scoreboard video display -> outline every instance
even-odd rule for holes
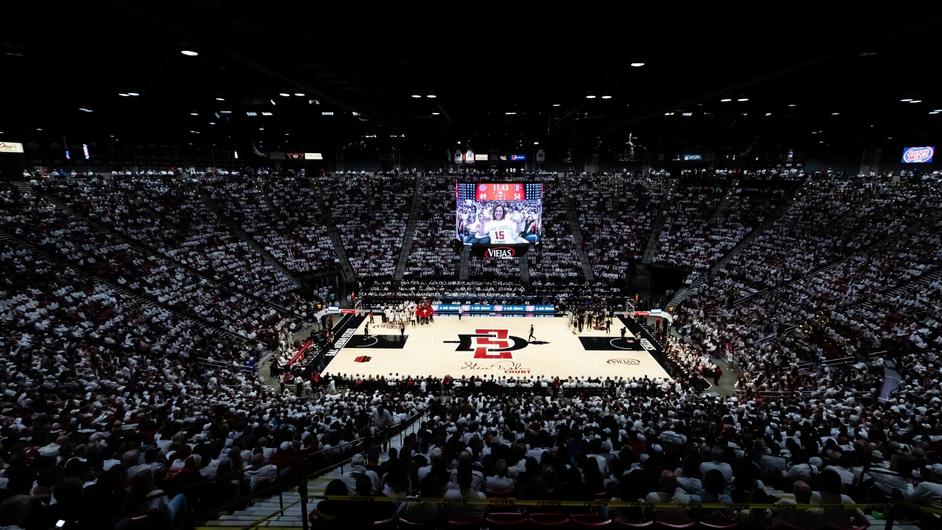
[[[457,183],[455,192],[456,196],[456,237],[467,245],[516,245],[538,243],[542,234],[542,207],[543,183],[499,182],[487,183]]]
[[[526,200],[526,189],[524,184],[518,183],[483,183],[477,185],[475,192],[476,201],[519,201]]]

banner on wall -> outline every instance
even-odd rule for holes
[[[903,148],[902,161],[903,163],[912,164],[933,163],[935,146],[908,146]]]
[[[20,153],[24,153],[24,147],[22,143],[18,142],[0,142],[0,153],[9,153],[13,154]]]
[[[531,314],[555,314],[556,310],[555,305],[509,305],[477,304],[432,304],[432,308],[436,313],[447,314],[457,314],[460,309],[463,314],[480,313]]]

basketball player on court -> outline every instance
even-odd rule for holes
[[[528,343],[535,339],[534,332],[534,327],[531,323],[529,334],[528,339],[527,338]]]

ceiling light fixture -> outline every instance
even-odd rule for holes
[[[737,102],[745,102],[749,101],[749,98],[743,97],[737,99]]]
[[[588,94],[587,96],[586,94],[586,99],[594,99],[597,97],[593,94]]]
[[[562,105],[558,103],[554,103],[553,105],[552,103],[552,107],[559,107]]]
[[[607,94],[602,96],[601,95],[601,99],[608,100],[612,99],[612,96]]]
[[[290,94],[285,92],[281,92],[281,93],[277,94],[282,97],[290,97]]]
[[[731,98],[722,98],[720,101],[724,103],[729,102],[733,101],[732,100]]]
[[[129,94],[122,92],[118,93],[118,95],[122,97],[128,97],[129,95]]]
[[[198,52],[191,50],[181,50],[181,54],[185,56],[192,57],[199,56]]]
[[[93,110],[85,107],[79,107],[80,112],[91,113],[93,112]]]
[[[923,101],[919,99],[913,99],[909,101],[909,103],[914,104],[920,103]]]
[[[786,106],[790,107],[797,107],[797,104],[791,103]]]
[[[435,94],[427,94],[425,98],[434,99],[438,96]]]
[[[198,112],[194,112],[196,111],[190,113],[190,116],[198,116]]]
[[[646,64],[643,62],[633,62],[629,64],[631,65],[630,66],[635,68],[642,67]]]
[[[422,97],[420,94],[412,94],[411,97],[415,99],[418,99]]]
[[[899,100],[901,101],[899,102],[911,102],[913,98],[903,98]]]
[[[263,116],[271,116],[274,114],[270,111],[262,111],[261,114]]]
[[[301,92],[296,92],[295,91],[294,96],[300,97],[304,97],[305,95],[305,93]]]

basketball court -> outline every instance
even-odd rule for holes
[[[527,378],[531,377],[590,378],[645,377],[661,379],[670,378],[664,368],[649,352],[660,353],[660,347],[638,324],[629,319],[612,318],[611,333],[591,328],[574,334],[568,318],[526,317],[440,317],[430,324],[405,327],[405,335],[401,337],[398,325],[383,325],[378,317],[369,327],[369,335],[364,334],[368,320],[343,332],[327,356],[331,358],[323,373],[370,376],[406,375],[460,378],[464,376]],[[534,339],[528,341],[531,324],[534,330]],[[624,325],[627,329],[623,340],[620,331]]]

